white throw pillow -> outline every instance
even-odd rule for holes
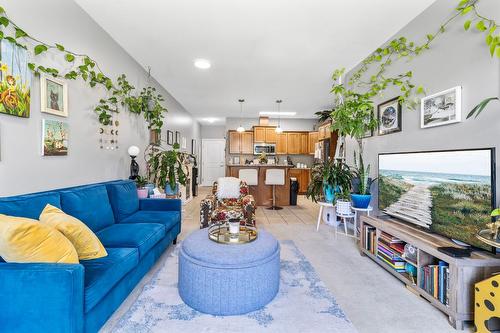
[[[217,197],[219,200],[226,199],[235,199],[239,198],[240,194],[240,179],[233,177],[222,177],[217,180]]]

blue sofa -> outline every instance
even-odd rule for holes
[[[84,261],[79,264],[9,263],[0,260],[0,332],[96,332],[114,312],[170,244],[175,241],[181,229],[181,201],[176,199],[138,199],[134,182],[126,180],[87,185],[64,189],[4,198],[0,198],[0,213],[15,216],[37,219],[46,204],[50,203],[82,221],[96,233],[108,252],[108,257]]]

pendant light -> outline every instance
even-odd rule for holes
[[[246,101],[243,99],[239,99],[238,101],[240,104],[240,124],[236,131],[240,133],[245,132],[245,128],[242,125],[242,121],[243,103]]]
[[[281,127],[281,120],[280,105],[282,102],[282,100],[276,100],[278,112],[278,125],[275,130],[276,133],[282,133],[283,131],[283,129]]]

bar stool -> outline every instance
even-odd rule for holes
[[[238,178],[243,181],[245,181],[247,185],[251,186],[258,185],[258,173],[256,168],[249,168],[247,169],[240,169],[238,174]]]
[[[276,207],[275,194],[275,189],[276,185],[280,185],[281,186],[285,185],[285,170],[283,169],[278,169],[270,168],[266,170],[265,185],[272,185],[273,187],[272,186],[273,197],[272,206],[267,208],[267,209],[274,210],[280,210],[284,208],[277,206]]]

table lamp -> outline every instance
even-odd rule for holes
[[[138,155],[140,153],[140,149],[136,146],[130,146],[128,149],[128,153],[131,158],[130,172],[130,176],[129,179],[134,180],[136,179],[139,173],[139,166],[135,159]]]

